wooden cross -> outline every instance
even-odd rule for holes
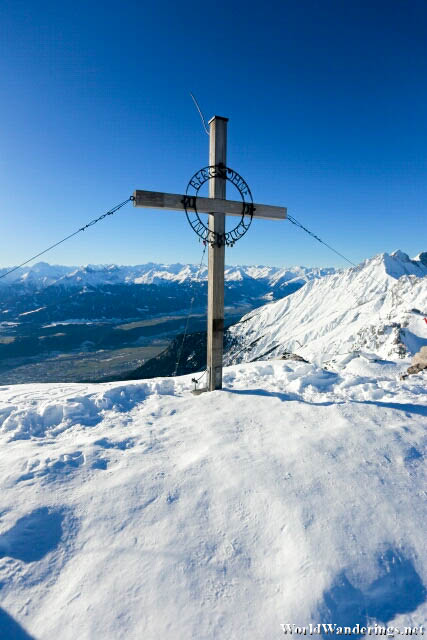
[[[208,265],[208,309],[207,332],[207,392],[222,388],[224,316],[224,291],[225,245],[209,244]],[[209,181],[209,198],[197,197],[197,212],[209,214],[209,231],[213,233],[213,237],[222,237],[225,232],[225,215],[242,216],[242,202],[226,200],[226,179],[218,174]],[[134,206],[141,207],[181,211],[185,212],[184,195],[136,190],[133,197]],[[210,130],[209,165],[214,166],[222,165],[226,166],[227,126],[228,119],[215,115],[209,122]],[[287,214],[286,208],[259,204],[254,204],[253,218],[276,220],[285,219]]]

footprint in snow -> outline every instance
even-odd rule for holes
[[[166,499],[167,503],[170,504],[174,503],[175,502],[179,499],[180,495],[178,490],[176,490],[174,491],[169,493]]]
[[[424,458],[423,453],[420,452],[416,447],[412,446],[406,453],[404,460],[407,466],[411,467],[415,464],[419,463]]]
[[[58,475],[67,475],[84,464],[86,460],[85,456],[80,450],[75,452],[65,453],[54,459],[48,457],[42,461],[39,459],[33,459],[27,462],[25,472],[17,478],[16,483],[42,477],[46,477],[47,481],[55,480]]]
[[[94,469],[106,470],[108,467],[108,460],[104,458],[99,457],[92,463],[91,468]]]
[[[95,441],[94,444],[101,448],[106,450],[110,449],[114,449],[122,451],[135,447],[135,440],[132,438],[128,438],[123,440],[117,441],[110,440],[110,439],[106,437]],[[100,456],[97,453],[94,461],[91,466],[92,469],[97,469],[106,470],[108,466],[109,460]]]
[[[129,449],[135,446],[135,439],[129,438],[119,441],[113,441],[106,437],[98,440],[94,442],[94,445],[97,445],[105,449],[115,449],[124,450]]]

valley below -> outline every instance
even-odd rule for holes
[[[64,320],[45,325],[35,322],[0,324],[0,385],[40,382],[92,382],[109,377],[119,379],[164,352],[174,339],[185,331],[189,334],[206,330],[206,311],[200,308],[188,315],[188,311],[142,319],[129,318],[122,320]],[[253,305],[230,306],[226,310],[226,326],[230,326],[252,309]]]
[[[149,378],[158,375],[156,357],[167,352],[159,366],[164,375],[172,375],[175,368],[177,348],[174,342],[179,334],[199,334],[206,331],[207,285],[207,268],[181,264],[167,265],[149,263],[136,266],[109,265],[76,267],[55,266],[40,262],[30,267],[20,268],[0,280],[0,385],[42,382],[94,382],[106,379],[126,379],[152,359],[154,363],[144,372]],[[290,268],[242,266],[225,268],[225,327],[233,325],[251,310],[295,292],[311,279],[317,279],[335,270],[303,267]],[[172,354],[166,350],[173,344]]]

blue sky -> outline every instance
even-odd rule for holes
[[[353,261],[399,248],[413,255],[426,248],[427,150],[426,140],[427,10],[426,0],[274,0],[270,2],[146,2],[3,0],[0,9],[0,123],[1,127],[0,168],[1,209],[0,266],[16,265],[128,197],[136,188],[181,193],[194,172],[208,163],[208,140],[188,92],[194,92],[207,119],[216,114],[228,117],[228,165],[238,171],[250,185],[255,201],[287,206],[288,212]],[[173,262],[199,262],[202,248],[183,215],[128,207],[45,255],[46,261],[59,264]],[[343,261],[288,222],[254,221],[249,233],[226,254],[227,264],[311,265],[346,265]],[[236,198],[231,186],[227,196]]]

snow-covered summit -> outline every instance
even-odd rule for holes
[[[420,262],[425,266],[427,267],[427,252],[421,252],[414,258],[412,259],[415,261]]]
[[[21,267],[9,275],[0,280],[0,286],[6,286],[18,282],[33,287],[50,285],[61,279],[76,267],[70,267],[59,265],[51,265],[45,262],[40,262],[31,266]],[[0,275],[7,272],[10,268],[1,268]]]
[[[262,362],[225,368],[223,391],[191,396],[191,376],[99,385],[55,384],[0,387],[0,582],[1,588],[0,637],[44,640],[143,639],[209,640],[246,638],[252,640],[283,637],[282,625],[335,624],[341,626],[418,627],[425,624],[427,612],[426,489],[425,464],[426,372],[400,381],[401,363],[373,363],[359,358],[340,373],[328,372],[314,365],[294,362]]]
[[[396,251],[391,254],[384,253],[367,260],[359,266],[312,281],[291,296],[257,309],[243,317],[241,322],[228,330],[232,345],[226,357],[227,363],[279,357],[286,352],[297,354],[309,360],[321,363],[357,350],[368,351],[385,358],[396,358],[415,353],[422,346],[427,343],[427,325],[423,319],[427,314],[427,266],[422,259],[425,254],[411,260],[404,252]]]

